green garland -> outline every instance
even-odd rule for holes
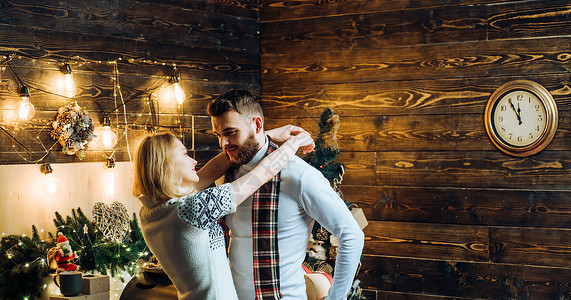
[[[57,211],[54,221],[57,231],[62,232],[68,240],[73,250],[79,254],[79,265],[85,272],[107,274],[114,276],[122,271],[126,271],[131,275],[136,274],[136,263],[138,259],[146,259],[150,256],[135,214],[130,222],[130,231],[121,242],[110,242],[106,240],[95,223],[86,217],[80,208],[72,209],[72,216],[68,216],[64,219]],[[43,290],[42,281],[50,273],[56,271],[49,268],[46,259],[47,253],[49,249],[56,246],[57,233],[49,233],[50,241],[44,241],[40,239],[37,229],[33,224],[32,229],[33,233],[32,238],[21,235],[10,235],[3,237],[0,241],[0,299],[25,299],[40,295]]]
[[[0,241],[0,298],[5,299],[24,299],[34,296],[39,296],[43,290],[42,279],[49,274],[50,270],[46,261],[46,256],[48,249],[55,246],[55,242],[46,242],[41,240],[36,227],[32,226],[33,233],[32,238],[26,236],[10,235],[3,237]]]

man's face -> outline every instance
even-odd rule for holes
[[[211,117],[212,126],[215,134],[219,140],[219,144],[230,161],[232,165],[237,166],[247,163],[252,159],[259,149],[259,144],[255,138],[255,128],[253,122],[249,122],[241,115],[235,111],[229,111],[217,117]]]

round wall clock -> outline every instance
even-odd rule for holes
[[[552,140],[557,129],[558,121],[558,112],[556,104],[550,93],[541,85],[535,82],[527,80],[513,80],[499,87],[491,96],[486,106],[484,120],[487,133],[495,146],[505,153],[513,156],[524,157],[536,154],[545,148]]]

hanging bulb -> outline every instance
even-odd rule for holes
[[[103,124],[103,131],[101,134],[101,147],[106,150],[109,150],[114,148],[117,141],[117,136],[115,132],[111,129],[110,124],[111,126],[109,117],[104,117]]]
[[[29,101],[29,96],[30,96],[28,88],[26,86],[22,86],[19,92],[21,99],[16,105],[14,109],[16,114],[16,118],[20,121],[28,121],[32,119],[35,114],[35,109],[33,105]]]
[[[73,80],[73,76],[71,70],[71,69],[68,63],[65,63],[61,68],[61,70],[64,75],[64,95],[70,98],[74,97],[76,90],[75,84]]]
[[[41,171],[45,176],[45,187],[48,194],[48,195],[52,196],[56,195],[59,191],[60,187],[60,182],[58,178],[54,176],[53,171],[53,170],[50,164],[46,163],[41,165]]]
[[[182,88],[181,87],[179,80],[179,75],[177,69],[175,68],[173,72],[173,77],[172,75],[171,81],[173,85],[174,92],[174,96],[176,100],[179,105],[183,103],[185,100],[185,94]]]

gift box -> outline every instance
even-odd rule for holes
[[[368,224],[368,222],[362,209],[357,207],[352,207],[351,213],[359,225],[362,231]]]
[[[76,296],[65,296],[61,295],[55,296],[50,296],[49,300],[109,300],[110,298],[110,293],[108,292],[102,292],[104,293],[90,294],[80,294]]]
[[[110,292],[110,279],[108,275],[90,274],[83,274],[82,283],[82,289],[81,294],[94,294],[106,292]]]

